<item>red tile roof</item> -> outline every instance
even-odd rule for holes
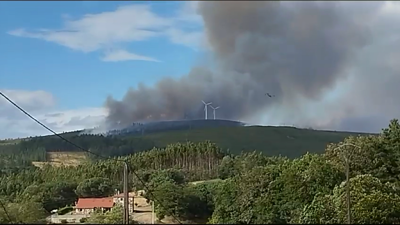
[[[112,208],[114,205],[113,198],[107,197],[109,198],[79,198],[75,208],[80,209],[84,209],[103,208]]]

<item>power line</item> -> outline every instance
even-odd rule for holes
[[[56,136],[70,144],[79,149],[83,151],[91,154],[104,159],[111,159],[119,162],[123,162],[127,164],[127,160],[120,160],[115,158],[107,157],[101,155],[87,150],[72,142],[60,135],[35,118],[31,115],[25,110],[0,91],[0,95],[4,98],[10,103],[14,106],[31,119],[35,121],[37,123]],[[146,190],[146,191],[152,195],[154,199],[158,201],[161,206],[161,202],[156,199],[155,197],[146,184],[134,170],[133,168],[131,171],[141,183]],[[176,216],[172,214],[171,216],[180,224],[182,224],[178,218]],[[2,202],[1,205],[3,205]]]
[[[17,108],[27,116],[46,129],[56,136],[70,144],[77,148],[81,150],[89,153],[101,158],[107,158],[95,153],[88,150],[86,150],[83,148],[70,141],[62,136],[58,134],[54,131],[38,120],[32,116],[26,111],[14,102],[3,93],[0,90],[0,95]],[[113,159],[118,161],[122,161],[124,160]]]
[[[0,200],[0,204],[4,211],[10,224],[12,224],[12,221],[6,208],[3,202]]]

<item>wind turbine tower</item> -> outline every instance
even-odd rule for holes
[[[206,103],[203,101],[201,102],[203,103],[205,108],[204,107],[205,115],[205,120],[207,120],[207,114],[208,110],[207,106],[212,104],[212,102]]]
[[[213,115],[215,121],[216,118],[216,110],[220,108],[219,106],[214,108],[211,104],[210,106],[213,110]]]

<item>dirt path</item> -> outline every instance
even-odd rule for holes
[[[139,205],[139,207],[135,207],[135,211],[133,214],[133,219],[138,222],[141,223],[148,224],[152,224],[152,210],[151,205],[150,205],[146,203],[146,205]],[[179,224],[173,220],[169,218],[166,218],[161,221],[158,221],[155,214],[154,223],[155,224]]]

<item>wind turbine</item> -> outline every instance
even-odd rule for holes
[[[207,111],[207,106],[212,104],[212,102],[206,103],[203,101],[201,102],[204,104],[205,108],[204,107],[205,115],[205,120],[207,120],[207,115],[208,109]]]
[[[216,110],[220,108],[219,106],[214,108],[211,104],[210,106],[213,110],[214,121],[216,118]]]

